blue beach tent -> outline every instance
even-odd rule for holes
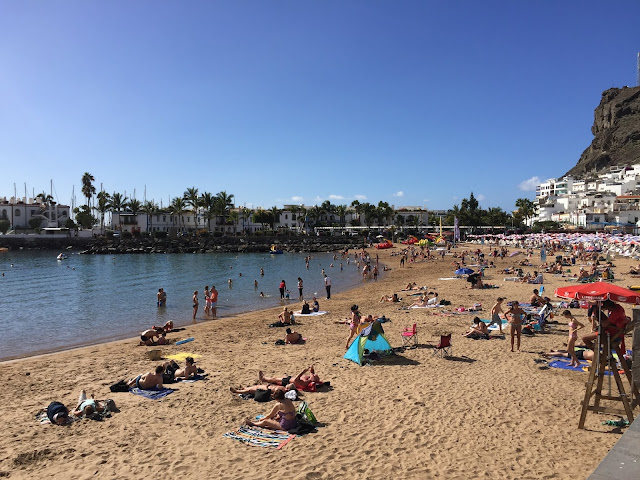
[[[343,357],[362,365],[362,360],[365,354],[365,349],[371,352],[391,353],[391,347],[384,334],[382,324],[377,320],[373,323],[365,327],[354,340]]]

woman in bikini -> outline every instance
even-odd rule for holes
[[[356,334],[358,328],[361,322],[361,316],[359,312],[359,308],[358,305],[353,305],[351,308],[351,314],[350,331],[350,335],[347,341],[346,348],[347,349],[349,348],[349,344],[352,339]]]
[[[198,309],[199,304],[198,297],[198,291],[194,291],[193,296],[193,320],[195,320]]]
[[[509,319],[511,342],[511,352],[514,352],[514,337],[518,336],[517,337],[517,350],[520,351],[521,338],[522,330],[522,319],[526,312],[519,307],[519,302],[514,301],[510,309],[505,312],[505,317]]]
[[[272,396],[277,402],[269,414],[265,417],[257,421],[253,421],[248,418],[244,421],[248,425],[266,428],[273,430],[281,430],[288,431],[298,426],[295,406],[292,401],[286,398],[283,390],[277,390],[273,392]]]
[[[569,336],[567,346],[567,351],[571,359],[570,366],[579,366],[581,365],[576,355],[575,349],[575,345],[577,338],[577,331],[582,328],[584,328],[584,325],[575,319],[575,318],[569,310],[565,310],[562,315],[568,320]]]

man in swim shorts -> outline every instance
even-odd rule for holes
[[[500,334],[503,334],[502,325],[502,321],[500,317],[501,312],[504,316],[504,312],[502,310],[502,303],[505,299],[501,297],[498,297],[496,302],[493,306],[491,310],[491,321],[488,323],[487,328],[494,324],[498,324]]]
[[[265,377],[262,371],[259,372],[259,380],[266,383],[285,386],[289,389],[295,388],[299,390],[314,391],[316,386],[322,383],[319,378],[319,376],[315,373],[313,365],[305,369],[297,376],[292,381],[291,376],[286,376],[282,378],[272,377]]]
[[[213,319],[217,317],[217,308],[218,292],[215,287],[213,285],[210,291],[210,306]]]
[[[163,388],[163,379],[162,375],[165,369],[164,365],[159,365],[155,368],[155,372],[148,372],[140,375],[128,381],[127,384],[130,388],[132,387],[136,387],[142,390],[146,390],[153,389],[157,387],[159,389]]]

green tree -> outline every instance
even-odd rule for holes
[[[152,201],[147,200],[142,207],[142,211],[147,215],[148,221],[149,222],[148,227],[149,230],[152,231],[153,215],[157,213],[158,211],[158,207],[156,203]]]
[[[277,207],[278,206],[274,206],[270,209],[270,213],[272,217],[272,229],[275,233],[276,229],[275,224],[280,222],[279,221],[280,215],[282,211],[282,210]]]
[[[89,206],[91,205],[91,200],[92,196],[97,192],[92,182],[96,180],[90,173],[86,172],[82,175],[81,183],[82,181],[82,186],[81,190],[87,201],[86,205]]]
[[[200,198],[199,204],[203,207],[204,211],[204,216],[207,221],[207,231],[211,232],[210,223],[211,219],[215,217],[214,207],[216,202],[215,201],[215,197],[212,193],[208,192],[203,192]]]
[[[345,205],[339,205],[335,207],[335,213],[339,218],[339,222],[341,227],[344,227],[346,222],[346,218],[347,206]]]
[[[178,228],[180,228],[181,221],[184,227],[183,215],[187,208],[184,199],[180,197],[176,197],[172,199],[169,209],[171,215],[172,215],[173,219],[178,218]]]
[[[518,209],[519,214],[525,221],[528,225],[528,220],[535,215],[536,207],[534,202],[526,198],[520,198],[516,200],[515,205]]]
[[[30,228],[34,230],[38,230],[40,227],[42,223],[42,218],[40,217],[32,217],[29,221]]]
[[[83,228],[88,229],[92,227],[96,223],[96,219],[91,213],[91,211],[88,205],[84,205],[75,208],[74,211],[77,223]]]
[[[6,234],[10,227],[10,225],[11,225],[9,220],[2,219],[1,221],[0,219],[0,231],[2,234]]]
[[[194,215],[195,219],[196,229],[198,229],[199,225],[198,209],[201,205],[201,198],[198,193],[198,188],[194,187],[190,187],[185,191],[183,195],[183,199],[188,207],[190,208]]]
[[[103,190],[97,193],[98,204],[95,208],[97,212],[98,212],[100,216],[100,220],[101,232],[104,233],[104,219],[107,212],[109,211],[112,199],[110,194]]]
[[[122,221],[120,217],[120,213],[128,206],[128,198],[125,196],[115,191],[111,196],[110,211],[119,213],[118,217],[119,231],[121,228]]]
[[[230,209],[234,207],[233,201],[234,195],[230,195],[225,191],[220,191],[216,196],[214,202],[214,207],[217,214],[222,217],[222,225],[226,225],[226,220],[229,213]],[[223,229],[223,235],[224,233],[224,227]]]
[[[388,220],[392,220],[393,218],[394,211],[387,202],[380,201],[376,209],[376,215],[378,219],[379,226],[381,221],[386,227]]]

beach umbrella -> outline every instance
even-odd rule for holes
[[[565,287],[560,287],[555,290],[555,296],[567,299],[581,299],[595,301],[611,300],[617,302],[632,303],[636,304],[640,303],[640,293],[608,283],[599,281],[594,283],[574,285]]]
[[[474,270],[469,268],[468,268],[464,267],[466,268],[461,268],[455,271],[455,274],[458,275],[468,275],[474,273]]]

